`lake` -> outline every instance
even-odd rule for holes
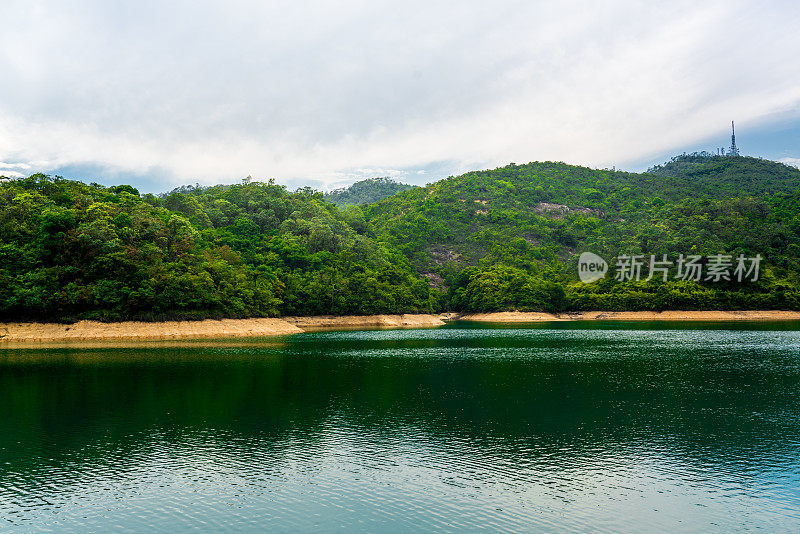
[[[149,344],[125,348],[67,348],[0,350],[0,531],[30,531],[322,531],[664,531],[800,531],[800,325],[784,323],[583,323],[507,327],[454,323],[439,329],[319,332],[262,340],[184,343],[177,346]]]

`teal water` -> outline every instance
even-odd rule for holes
[[[327,531],[681,531],[800,531],[800,334],[797,324],[719,325],[689,324],[563,323],[509,329],[457,323],[441,329],[309,333],[275,340],[129,348],[0,350],[0,530],[7,531]]]

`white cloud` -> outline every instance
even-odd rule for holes
[[[451,173],[513,161],[560,160],[602,167],[648,157],[725,130],[734,116],[739,128],[800,104],[800,80],[794,56],[800,45],[798,10],[793,4],[710,1],[699,8],[695,2],[648,3],[639,1],[542,3],[495,2],[408,3],[340,2],[141,2],[128,5],[87,0],[66,6],[58,2],[10,1],[0,7],[0,159],[31,164],[35,169],[85,165],[143,175],[158,170],[174,183],[215,182],[250,175],[288,181],[315,180],[330,186],[367,175],[416,176],[436,165],[440,172]]]
[[[32,166],[25,163],[13,163],[0,161],[0,177],[17,178],[25,176],[31,172]]]
[[[800,168],[800,158],[798,158],[790,157],[780,158],[779,162]]]

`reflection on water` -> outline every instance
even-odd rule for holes
[[[183,530],[425,530],[432,529],[658,531],[760,528],[795,531],[800,527],[800,338],[796,326],[568,324],[506,329],[458,325],[442,329],[312,333],[260,343],[0,351],[0,529]]]

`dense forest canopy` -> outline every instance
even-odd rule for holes
[[[402,255],[374,240],[360,208],[341,211],[323,200],[322,194],[305,188],[293,193],[274,183],[251,182],[230,186],[183,188],[160,197],[140,194],[130,186],[105,187],[39,175],[24,179],[7,181],[0,185],[0,314],[5,320],[95,318],[111,320],[127,318],[157,319],[169,317],[238,317],[289,314],[358,314],[429,311],[436,305],[427,283],[417,275]]]
[[[129,185],[106,187],[42,175],[0,181],[0,318],[4,320],[144,319],[455,311],[629,309],[800,308],[800,170],[766,160],[694,154],[679,157],[644,174],[586,168],[551,162],[514,165],[452,177],[425,186],[407,189],[363,206],[336,207],[322,194],[306,187],[291,193],[280,185],[247,180],[235,185],[183,187],[159,196],[141,194]],[[701,255],[762,256],[763,261],[758,281],[681,280],[674,277],[619,281],[612,276],[588,285],[577,281],[577,257],[588,250],[609,260],[624,255]],[[390,181],[368,179],[347,198],[356,201],[371,191],[390,192]]]
[[[414,187],[410,185],[401,183],[386,177],[379,177],[358,181],[347,187],[333,190],[324,194],[324,199],[338,206],[361,205],[376,202],[402,191],[405,191]]]

